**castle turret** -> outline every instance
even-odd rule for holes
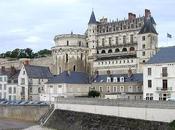
[[[97,48],[97,22],[95,16],[94,11],[92,11],[88,25],[87,34],[87,42],[89,50],[89,62],[90,66],[89,64],[91,70],[93,69],[91,69],[92,67],[92,63],[95,58],[95,54],[97,53],[96,46]]]
[[[156,52],[158,45],[158,33],[156,31],[155,26],[156,24],[154,20],[149,11],[144,11],[146,12],[144,25],[143,26],[138,34],[137,39],[138,37],[138,47],[137,56],[139,59],[139,67],[138,71],[140,70],[141,72],[142,68],[142,65],[150,59],[150,57],[152,57]]]

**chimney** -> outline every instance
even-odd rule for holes
[[[146,9],[145,10],[145,19],[149,17],[151,14],[150,10]]]
[[[133,19],[136,19],[136,14],[132,14]]]
[[[1,72],[5,72],[5,66],[2,66],[1,68]]]
[[[129,68],[128,73],[128,77],[131,77],[132,76],[132,72],[131,68]]]
[[[130,12],[128,14],[128,20],[131,21],[132,19],[133,14]]]
[[[13,66],[12,65],[10,71],[11,75],[14,75],[16,72],[16,68]]]

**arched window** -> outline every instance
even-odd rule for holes
[[[105,50],[102,50],[101,53],[106,53]]]
[[[125,52],[127,51],[127,48],[123,48],[122,51]]]
[[[112,49],[110,49],[109,48],[108,53],[112,53]]]
[[[116,47],[115,52],[119,52],[121,51],[117,48]]]
[[[134,47],[130,47],[130,51],[135,51],[135,48]]]
[[[76,71],[76,66],[74,64],[73,69],[73,71]]]
[[[68,61],[68,54],[66,54],[66,64]]]

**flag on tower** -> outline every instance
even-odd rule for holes
[[[172,35],[168,33],[167,32],[167,37],[170,38],[172,38]]]

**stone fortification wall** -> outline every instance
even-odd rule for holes
[[[46,126],[50,128],[58,129],[63,130],[174,130],[169,127],[168,123],[157,122],[133,119],[117,117],[109,116],[94,114],[78,112],[62,110],[55,110],[55,111],[50,119],[49,119],[45,125]]]
[[[14,106],[4,105],[0,105],[0,118],[14,119],[18,120],[29,121],[34,122],[38,122],[38,121],[42,115],[43,115],[48,111],[49,107],[47,106]]]
[[[44,66],[48,66],[51,70],[52,72],[53,68],[53,61],[52,57],[42,57],[44,58],[29,59],[29,63],[32,65]],[[11,68],[9,67],[14,66],[15,68],[20,69],[25,59],[14,60],[12,61],[8,61],[8,59],[4,59],[0,58],[0,69],[3,65],[4,66],[7,68]]]

